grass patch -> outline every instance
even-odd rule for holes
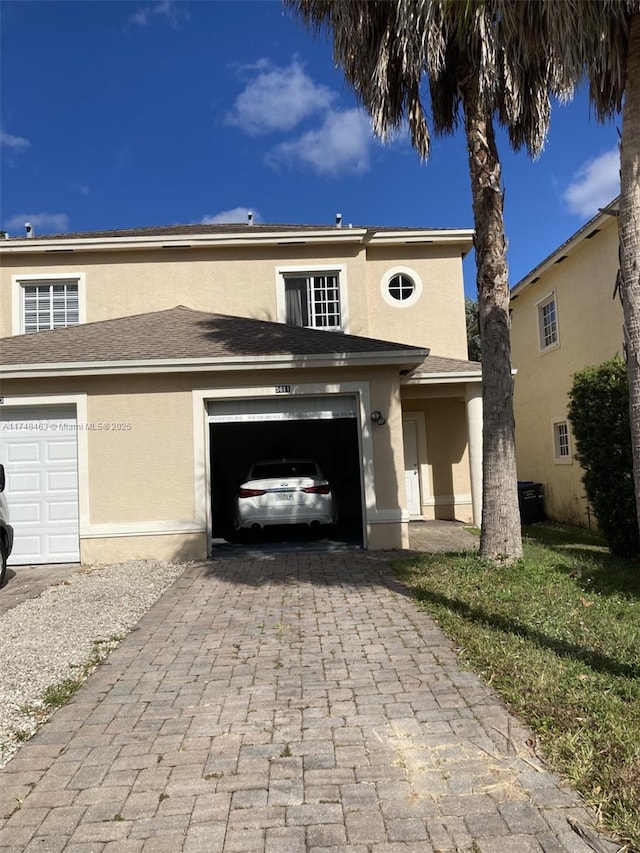
[[[71,667],[78,674],[48,686],[36,701],[23,704],[18,709],[22,719],[22,725],[12,727],[6,740],[0,744],[1,767],[16,750],[16,745],[28,741],[49,718],[55,710],[66,705],[87,678],[107,657],[123,638],[121,634],[113,634],[107,638],[94,640],[88,657],[82,664]]]
[[[598,537],[586,531],[546,523],[525,528],[524,559],[513,567],[494,568],[472,554],[427,554],[394,564],[398,576],[410,587],[419,603],[433,615],[447,635],[459,645],[461,662],[478,673],[536,733],[548,763],[570,781],[601,814],[608,828],[640,851],[640,568],[632,561],[611,556]]]

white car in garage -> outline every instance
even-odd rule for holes
[[[331,484],[323,475],[317,463],[310,459],[281,459],[260,461],[253,464],[245,480],[238,488],[235,500],[235,529],[260,529],[267,526],[304,524],[313,527],[318,527],[335,524],[337,516],[336,501]]]

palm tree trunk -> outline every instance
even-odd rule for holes
[[[630,21],[629,38],[627,56],[627,71],[621,142],[621,195],[619,211],[619,226],[623,305],[627,351],[627,365],[630,401],[630,414],[634,480],[638,523],[640,528],[640,14],[634,14]]]
[[[503,215],[503,198],[500,163],[494,135],[491,113],[481,104],[477,83],[472,73],[460,90],[463,101],[474,213],[476,263],[483,378],[483,500],[480,556],[493,561],[516,562],[522,555],[522,546],[516,475],[509,309],[509,290]]]

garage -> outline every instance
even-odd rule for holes
[[[303,458],[315,459],[332,486],[338,507],[338,521],[334,530],[328,531],[331,539],[357,546],[363,546],[362,475],[356,397],[345,395],[304,396],[215,401],[208,404],[210,449],[211,495],[213,537],[232,541],[238,538],[234,530],[233,519],[234,499],[237,487],[244,480],[251,464],[266,459]],[[262,541],[304,538],[308,531],[303,528],[265,528],[257,538]]]
[[[9,565],[37,564],[75,562],[80,561],[79,542],[77,427],[75,407],[36,406],[23,408],[5,407],[0,408],[0,460],[5,466],[7,474],[7,497],[15,538]]]

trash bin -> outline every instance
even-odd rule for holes
[[[523,524],[531,524],[545,520],[544,497],[544,490],[542,484],[531,481],[518,481],[518,498],[521,522]]]

